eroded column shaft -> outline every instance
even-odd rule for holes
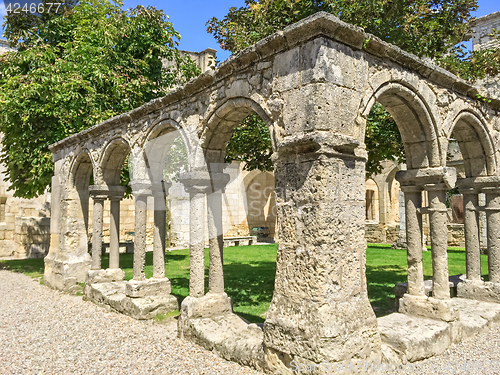
[[[422,207],[422,193],[421,189],[414,187],[401,187],[404,192],[406,218],[405,222],[406,226],[407,250],[408,274],[408,294],[425,296],[424,285],[422,253],[422,216],[418,213],[418,209]]]
[[[103,211],[104,197],[96,196],[98,197],[93,197],[93,220],[92,249],[92,257],[91,270],[97,270],[101,269],[101,262],[102,242],[103,220]]]
[[[190,192],[190,268],[189,291],[189,295],[193,297],[200,297],[204,295],[204,263],[205,223],[204,219],[205,215],[205,193],[199,190]]]
[[[450,298],[447,249],[447,216],[446,197],[447,187],[442,184],[428,185],[424,186],[428,190],[429,202],[429,213],[433,275],[433,297],[439,299],[446,299]]]
[[[207,196],[208,208],[208,220],[209,242],[209,256],[210,260],[209,267],[209,290],[213,293],[220,293],[224,292],[223,261],[223,243],[222,200],[222,192],[218,190]]]
[[[488,254],[488,261],[489,281],[497,283],[500,283],[500,189],[484,189],[486,194],[486,208],[485,208],[487,220],[487,232]]]
[[[119,237],[120,215],[120,198],[110,198],[110,245],[109,268],[112,269],[119,269]]]
[[[134,247],[133,272],[133,279],[138,281],[146,279],[144,270],[145,264],[146,242],[146,231],[147,209],[147,195],[135,195],[135,224]]]
[[[469,192],[463,192],[464,218],[465,245],[466,251],[466,276],[468,280],[473,280],[477,281],[481,280],[480,251],[479,224],[479,217],[477,209],[479,203],[477,191],[473,191]]]
[[[154,195],[154,236],[153,259],[153,278],[165,278],[165,254],[166,232],[166,202],[165,195],[163,193]]]

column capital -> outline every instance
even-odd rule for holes
[[[195,171],[184,172],[180,177],[180,181],[184,186],[185,191],[191,194],[204,193],[208,193],[212,191],[212,182],[210,174],[207,170],[193,170]]]
[[[450,190],[449,186],[447,184],[443,183],[437,183],[433,184],[427,184],[423,185],[423,189],[426,191],[446,191]]]
[[[108,198],[110,199],[122,199],[126,191],[126,187],[118,185],[90,185],[89,188],[89,192],[93,199],[100,199],[104,200]]]
[[[402,188],[405,186],[420,186],[423,190],[425,185],[431,185],[444,184],[449,189],[453,188],[455,185],[457,177],[455,168],[449,167],[434,167],[428,168],[406,170],[397,172],[395,177],[398,182],[400,182]]]
[[[229,183],[230,179],[230,175],[226,173],[220,172],[209,172],[211,181],[212,183],[213,190],[214,192],[220,190],[224,193],[227,184]]]

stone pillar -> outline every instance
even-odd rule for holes
[[[109,265],[109,269],[119,269],[119,237],[120,229],[119,231],[120,221],[120,202],[124,195],[125,187],[123,187],[120,191],[114,192],[109,196],[110,202],[110,246]]]
[[[208,172],[200,171],[187,172],[182,176],[181,181],[184,185],[185,189],[190,195],[190,266],[189,297],[202,297],[205,293],[204,270],[205,225],[206,209],[206,193],[209,189],[210,183]]]
[[[165,254],[166,232],[166,195],[171,185],[170,183],[161,182],[163,183],[155,186],[153,195],[154,199],[154,236],[153,259],[153,278],[157,279],[161,279],[165,277]]]
[[[440,167],[400,171],[396,173],[396,178],[401,184],[401,189],[405,192],[406,208],[406,217],[408,252],[408,293],[399,300],[399,313],[441,320],[449,322],[458,320],[458,312],[451,304],[448,279],[447,246],[447,223],[446,192],[456,185],[456,172],[454,168]],[[433,297],[427,297],[423,291],[422,248],[422,218],[423,214],[429,214],[433,273]],[[422,203],[422,192],[425,188],[428,194],[429,207],[419,207]]]
[[[92,247],[92,257],[91,270],[101,270],[102,237],[103,225],[103,210],[104,200],[108,197],[99,190],[94,186],[89,187],[91,196],[93,200],[93,216]]]
[[[207,196],[207,202],[208,208],[207,213],[209,237],[209,289],[211,293],[224,293],[223,260],[223,232],[222,209],[222,194],[226,185],[229,181],[230,175],[222,173],[210,173],[212,185],[212,193]]]
[[[464,215],[464,227],[466,256],[466,276],[468,280],[477,281],[481,280],[480,248],[479,217],[477,207],[479,206],[478,191],[475,189],[469,188],[471,189],[460,189],[461,194],[463,195]]]
[[[500,283],[500,188],[494,187],[486,187],[482,189],[486,196],[486,207],[485,207],[487,222],[487,233],[488,255],[488,263],[489,281],[495,283]]]
[[[423,187],[428,191],[429,201],[429,214],[433,275],[433,297],[437,299],[449,299],[450,295],[447,252],[447,221],[446,193],[450,189],[443,183],[438,184],[427,184]]]
[[[496,176],[485,176],[467,179],[460,181],[461,191],[464,195],[465,226],[467,265],[467,280],[457,285],[457,293],[459,297],[489,302],[500,303],[500,187],[500,178]],[[486,226],[487,234],[488,260],[489,282],[484,282],[481,277],[480,256],[480,246],[479,233]],[[480,218],[482,222],[482,228],[478,228]],[[485,203],[485,206],[480,206],[481,201]]]
[[[141,281],[145,280],[145,273],[144,269],[145,265],[146,245],[146,234],[147,212],[147,200],[148,192],[142,189],[133,189],[133,193],[135,202],[135,223],[134,246],[133,269],[133,281]]]
[[[401,190],[404,192],[405,212],[405,222],[407,246],[408,278],[408,294],[419,296],[425,296],[423,271],[422,248],[422,217],[419,211],[422,205],[422,189],[414,186],[401,186]]]
[[[343,362],[355,358],[376,362],[380,360],[380,339],[375,315],[368,299],[366,280],[365,199],[365,160],[361,151],[360,156],[346,152],[356,142],[348,137],[338,138],[333,133],[325,140],[322,134],[313,134],[317,138],[295,136],[282,145],[274,156],[276,204],[279,230],[276,281],[272,300],[264,325],[264,345],[270,353],[276,353],[276,359],[281,358],[279,353],[285,353],[295,360],[306,363],[328,361]],[[336,147],[327,142],[349,142],[353,144]],[[322,145],[314,145],[313,140],[326,142]]]

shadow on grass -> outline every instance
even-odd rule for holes
[[[0,269],[3,269],[15,272],[22,273],[34,278],[39,278],[43,277],[44,271],[44,258],[35,258],[33,259],[26,259],[4,260],[0,260]]]
[[[387,265],[371,266],[367,264],[366,269],[366,273],[368,286],[368,295],[373,308],[377,317],[380,317],[394,312],[395,300],[394,289],[395,283],[406,282],[407,274],[406,268],[396,265]]]

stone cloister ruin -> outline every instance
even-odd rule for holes
[[[478,97],[478,90],[459,78],[326,13],[318,13],[263,40],[166,96],[51,145],[56,170],[52,182],[51,245],[45,261],[45,282],[52,287],[66,291],[85,281],[87,297],[140,318],[178,308],[164,269],[165,233],[165,201],[169,186],[163,181],[162,164],[169,143],[164,136],[176,131],[187,147],[190,169],[180,177],[190,195],[190,265],[189,296],[182,301],[178,335],[193,340],[231,360],[276,373],[291,373],[291,363],[312,366],[325,362],[345,364],[352,360],[402,362],[424,358],[500,319],[500,257],[499,100]],[[225,147],[236,125],[254,111],[267,123],[273,143],[279,244],[274,295],[263,327],[244,322],[232,313],[231,300],[224,292],[221,222],[221,192],[229,179],[222,169]],[[408,293],[401,299],[399,312],[377,320],[368,299],[365,271],[365,161],[364,130],[367,117],[375,101],[383,105],[396,120],[404,142],[408,170],[396,173],[405,197],[408,265]],[[464,195],[467,280],[459,285],[458,298],[451,298],[448,282],[446,192],[456,184]],[[131,185],[136,204],[133,279],[126,282],[118,264],[119,202],[125,191],[119,185],[121,167],[128,154],[132,170]],[[433,297],[424,295],[422,258],[422,215],[429,215],[432,249]],[[146,201],[154,198],[154,274],[151,280],[144,277]],[[489,282],[481,280],[478,216],[484,209],[487,217]],[[111,201],[110,268],[101,270],[103,201]],[[446,167],[448,139],[454,134],[464,159],[466,178],[457,182],[454,168]],[[433,335],[426,343],[408,342],[395,328],[424,329],[433,324]],[[209,233],[209,292],[205,295],[204,274],[205,222]],[[89,193],[93,201],[92,258],[88,253],[87,234]],[[471,310],[490,311],[481,323],[468,324]],[[422,192],[428,192],[429,207],[422,207]],[[486,194],[486,207],[479,206],[478,193]]]

